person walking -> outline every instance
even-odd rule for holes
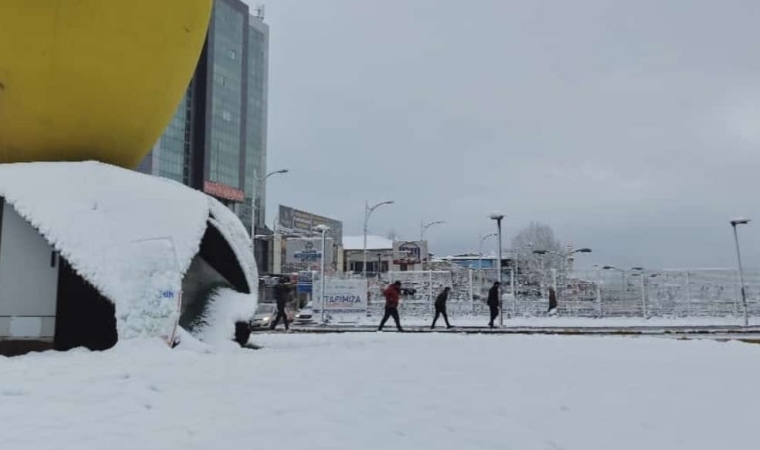
[[[287,316],[285,311],[287,302],[288,302],[290,294],[290,289],[286,282],[286,278],[282,277],[274,287],[274,292],[277,308],[277,312],[275,320],[271,323],[270,329],[275,330],[281,318],[282,319],[287,332],[289,329],[289,325]]]
[[[435,315],[430,329],[434,329],[437,321],[440,315],[442,315],[445,321],[447,329],[453,328],[452,327],[449,322],[446,310],[446,302],[448,298],[451,288],[446,286],[441,293],[437,297],[434,304],[435,310]]]
[[[385,313],[379,325],[378,331],[382,331],[384,325],[389,318],[392,316],[400,333],[404,331],[401,326],[398,311],[398,306],[400,298],[401,288],[401,281],[397,281],[387,287],[383,292],[383,294],[386,300],[385,309]]]
[[[549,308],[547,312],[550,315],[556,315],[557,311],[557,305],[558,307],[556,292],[553,287],[549,289]]]
[[[488,325],[491,328],[495,328],[494,321],[499,315],[499,290],[500,284],[497,280],[490,289],[488,295],[487,304],[490,310],[490,321]]]

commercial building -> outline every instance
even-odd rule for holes
[[[427,246],[427,241],[407,241],[387,239],[379,236],[368,235],[366,244],[367,254],[367,273],[381,273],[390,271],[397,272],[426,270],[429,257]],[[344,246],[345,271],[361,273],[364,260],[364,235],[360,236],[347,236],[343,238]]]
[[[394,241],[380,236],[367,235],[367,273],[388,272],[393,264],[393,259]],[[344,252],[344,270],[347,272],[362,273],[362,268],[364,260],[364,236],[343,236]]]
[[[325,225],[329,228],[326,234],[325,262],[327,271],[337,270],[342,272],[343,262],[343,225],[340,221],[283,205],[279,205],[275,232],[273,236],[274,248],[280,250],[274,252],[272,271],[276,273],[288,273],[313,270],[319,270],[322,255],[321,246],[321,234],[314,229],[319,225]]]
[[[270,234],[265,225],[265,185],[256,181],[266,173],[267,139],[268,42],[269,38],[268,26],[264,21],[263,8],[257,8],[252,14],[247,4],[239,0],[215,0],[207,38],[193,78],[171,122],[148,156],[140,164],[139,171],[172,179],[213,196],[232,209],[241,219],[251,235]],[[255,254],[261,272],[266,272],[269,252],[267,241],[256,240]]]

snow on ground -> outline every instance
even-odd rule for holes
[[[262,350],[227,349],[213,353],[200,343],[171,351],[160,341],[130,340],[103,354],[76,350],[65,353],[50,352],[9,359],[0,357],[0,432],[3,450],[106,448],[110,450],[260,448],[311,449],[441,449],[602,450],[756,448],[759,437],[755,429],[755,399],[759,398],[760,345],[642,338],[366,333],[313,335],[287,334],[255,335],[254,342],[265,346]]]
[[[735,317],[680,317],[676,318],[660,317],[655,317],[648,319],[632,317],[600,318],[576,317],[518,317],[510,318],[504,317],[504,328],[536,327],[538,328],[555,327],[565,328],[580,327],[651,327],[694,326],[734,326],[739,327],[743,325],[743,318]],[[378,325],[382,317],[381,315],[366,316],[348,315],[342,316],[335,313],[332,324],[341,325]],[[455,326],[468,327],[485,327],[489,320],[489,316],[449,315],[450,323]],[[417,316],[405,315],[401,312],[401,326],[431,326],[433,316]],[[760,318],[750,318],[750,325],[757,326],[760,322]],[[445,323],[440,316],[437,323],[437,328],[445,328]],[[395,328],[392,318],[385,326]]]

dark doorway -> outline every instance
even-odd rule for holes
[[[91,350],[104,350],[113,347],[118,339],[116,327],[115,310],[113,303],[103,296],[90,284],[77,274],[64,258],[60,258],[60,269],[58,283],[57,312],[56,325],[54,341],[54,349],[63,351],[78,347],[85,347]]]

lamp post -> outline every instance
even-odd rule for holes
[[[320,276],[320,294],[321,298],[320,302],[321,308],[321,319],[324,324],[325,322],[325,270],[326,248],[326,233],[331,228],[323,224],[321,224],[314,227],[314,230],[321,233],[321,253]]]
[[[560,252],[549,250],[534,250],[533,253],[538,255],[553,254],[559,256],[562,260],[562,285],[566,287],[566,280],[567,276],[566,274],[567,262],[572,259],[572,255],[579,253],[591,253],[592,249],[584,247],[567,252]],[[541,257],[541,279],[543,285],[544,271],[544,261]],[[554,285],[555,293],[559,298],[559,293],[555,281]]]
[[[424,239],[424,235],[428,228],[435,225],[444,224],[446,221],[434,221],[426,223],[423,221],[421,222],[420,241],[420,246],[422,246],[422,242]],[[428,246],[426,255],[421,255],[421,256],[425,262],[429,258],[429,248]],[[423,271],[425,265],[423,262]]]
[[[544,260],[543,256],[550,252],[546,250],[533,250],[533,254],[539,255],[540,267],[539,288],[541,297],[544,298],[544,282],[545,274],[544,276],[545,269],[544,264]]]
[[[483,257],[483,244],[485,240],[489,238],[498,236],[498,233],[490,233],[484,236],[480,236],[479,241],[479,251],[478,255],[479,257],[478,266],[480,282],[480,291],[482,291],[483,286],[483,273],[482,269],[483,269],[482,265]]]
[[[260,189],[269,177],[275,175],[288,173],[290,171],[287,169],[282,169],[274,171],[268,173],[263,177],[258,177],[254,172],[253,182],[254,180],[254,191],[252,201],[251,235],[255,235],[257,204],[256,200],[260,191]]]
[[[646,302],[646,279],[643,267],[639,266],[635,266],[630,269],[635,272],[631,274],[634,276],[640,276],[641,286],[642,317],[646,318],[648,317]]]
[[[730,220],[730,223],[733,229],[739,270],[741,287],[740,285],[740,290],[744,312],[744,326],[749,326],[748,313],[748,307],[746,297],[744,278],[737,230],[737,225],[744,225],[749,223],[750,219],[741,217]]]
[[[626,287],[626,285],[625,270],[621,269],[618,268],[613,266],[606,265],[601,268],[605,270],[617,271],[621,273],[622,282],[621,291],[621,301],[623,301],[623,297],[625,293]]]
[[[368,222],[370,216],[374,210],[381,206],[393,204],[394,202],[393,200],[389,200],[378,203],[370,207],[368,203],[369,202],[365,202],[365,213],[363,231],[363,257],[362,274],[366,279],[367,253],[367,244]]]
[[[443,224],[446,222],[444,221],[434,221],[426,223],[423,221],[422,223],[421,221],[420,241],[421,243],[424,239],[424,235],[428,228],[435,225]]]
[[[499,295],[500,315],[500,326],[503,326],[503,300],[501,292],[503,282],[502,267],[502,221],[505,216],[502,213],[494,212],[489,215],[489,218],[496,221],[497,228],[498,244],[498,259],[497,263],[499,287],[498,291]]]
[[[490,233],[479,238],[479,254],[478,269],[482,271],[482,270],[483,249],[482,251],[484,241],[489,238],[498,236],[498,234],[496,233]]]

